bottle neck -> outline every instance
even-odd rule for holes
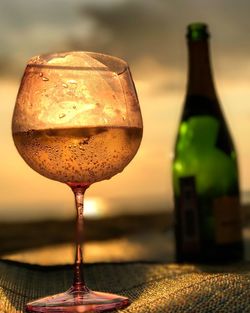
[[[199,95],[206,96],[213,99],[216,99],[216,93],[213,81],[212,73],[210,65],[209,51],[208,40],[194,40],[196,41],[188,40],[189,62],[188,78],[187,95]]]

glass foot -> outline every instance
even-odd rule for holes
[[[75,312],[79,313],[84,312],[99,312],[110,311],[123,308],[130,304],[129,299],[125,297],[113,294],[93,291],[87,289],[86,291],[76,291],[73,287],[66,292],[43,298],[31,302],[26,305],[26,312],[40,312],[44,313],[49,312],[49,313],[68,312]]]

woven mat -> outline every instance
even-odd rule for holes
[[[103,263],[99,264],[88,264],[84,267],[87,284],[91,289],[110,292],[128,296],[133,303],[123,311],[125,313],[147,313],[176,312],[181,313],[190,312],[194,313],[199,312],[228,312],[250,312],[250,263],[228,267],[202,267],[187,265],[173,265],[145,263]],[[0,313],[10,313],[23,312],[24,304],[33,299],[64,291],[70,286],[72,279],[72,266],[36,266],[8,261],[0,261]]]

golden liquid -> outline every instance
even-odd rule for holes
[[[63,182],[74,182],[91,183],[111,178],[114,175],[122,171],[127,164],[132,160],[138,149],[141,141],[142,133],[142,129],[135,127],[81,127],[77,128],[71,128],[34,130],[26,132],[18,132],[13,134],[15,144],[20,154],[30,167],[39,173],[51,179]]]

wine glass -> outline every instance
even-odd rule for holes
[[[97,53],[79,51],[42,55],[33,57],[28,63],[22,79],[15,106],[12,123],[13,138],[18,152],[29,166],[42,175],[54,180],[65,183],[71,188],[75,196],[77,214],[76,233],[76,250],[73,285],[65,292],[36,300],[26,305],[26,311],[31,312],[100,312],[126,307],[130,301],[125,297],[107,293],[91,291],[84,282],[81,244],[83,240],[83,199],[85,190],[93,183],[107,179],[122,171],[135,155],[139,147],[142,136],[142,119],[135,87],[127,63],[119,58]]]

